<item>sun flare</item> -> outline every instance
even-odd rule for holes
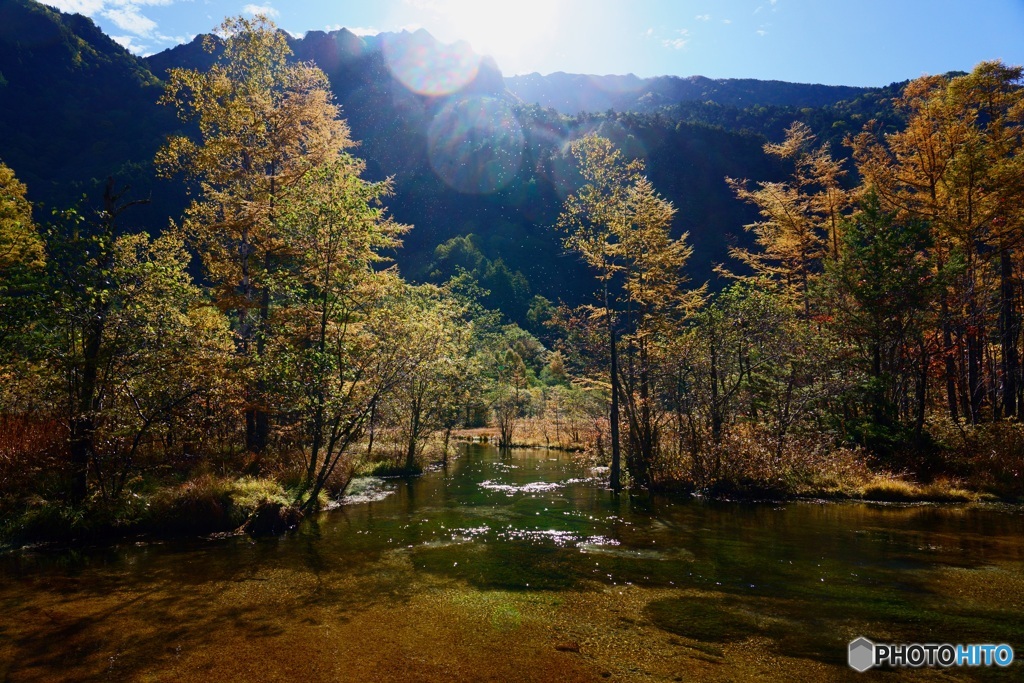
[[[550,40],[557,27],[558,13],[558,3],[553,0],[519,0],[515,2],[481,2],[477,0],[443,0],[437,7],[448,27],[451,35],[467,41],[477,52],[492,56],[501,63],[503,58],[513,60],[523,55],[541,41]]]

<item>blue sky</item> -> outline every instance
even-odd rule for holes
[[[996,58],[1015,65],[1024,64],[1024,0],[630,0],[271,0],[248,2],[241,0],[50,0],[45,4],[90,16],[107,33],[139,55],[157,52],[212,29],[226,16],[264,12],[292,34],[345,27],[362,34],[423,27],[443,41],[467,40],[477,51],[494,56],[504,74],[564,71],[573,73],[702,76],[717,78],[752,78],[873,87],[930,73],[970,69],[979,61]]]

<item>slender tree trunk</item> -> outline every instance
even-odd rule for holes
[[[410,429],[405,461],[405,469],[411,472],[415,465],[417,440],[419,435],[421,407],[421,398],[416,398],[411,406]]]
[[[70,440],[71,477],[69,494],[70,502],[75,505],[79,505],[85,501],[88,493],[88,469],[93,447],[93,436],[95,427],[92,419],[87,415],[78,415],[71,421]]]
[[[984,390],[982,378],[982,354],[981,343],[977,329],[970,329],[967,335],[968,375],[968,383],[970,418],[972,424],[978,424],[981,420],[981,407]]]
[[[622,489],[621,480],[620,447],[619,440],[619,395],[617,345],[614,327],[614,316],[610,306],[607,282],[606,281],[604,291],[610,354],[611,395],[610,420],[610,434],[612,454],[610,476],[610,485],[613,491],[618,492]]]
[[[919,352],[920,356],[918,376],[916,382],[916,403],[915,408],[914,435],[915,441],[920,443],[922,439],[924,426],[927,397],[928,375],[929,358],[924,339],[919,340]]]
[[[884,422],[883,407],[884,395],[881,384],[881,378],[882,374],[881,365],[881,344],[876,338],[872,343],[872,377],[873,381],[872,394],[872,418],[876,425]]]
[[[261,371],[256,385],[257,399],[253,420],[254,426],[250,449],[253,453],[262,454],[266,448],[269,436],[269,417],[266,407],[267,385]],[[260,296],[259,321],[256,332],[256,357],[260,360],[264,357],[268,324],[270,303],[270,294],[268,288],[264,286]],[[269,272],[270,262],[269,253],[266,258],[265,268]]]
[[[450,424],[445,428],[443,440],[442,466],[447,467],[449,458],[449,447],[452,430],[452,426]]]
[[[1016,296],[1010,251],[1004,247],[1000,251],[1000,332],[1002,352],[1001,367],[1003,377],[1002,390],[1003,417],[1015,417],[1017,413],[1018,376],[1020,371],[1017,345],[1020,325],[1015,305]]]
[[[90,462],[94,455],[95,445],[94,441],[96,426],[94,415],[98,407],[96,397],[99,368],[99,358],[106,316],[106,309],[101,303],[93,306],[92,319],[85,325],[81,379],[75,402],[76,414],[72,417],[69,449],[71,461],[70,499],[72,503],[77,505],[84,502],[88,494],[88,471]]]
[[[956,379],[957,374],[951,325],[948,298],[943,294],[940,313],[942,332],[944,361],[945,365],[947,404],[950,417],[955,423],[959,418]]]
[[[372,457],[372,452],[375,434],[376,400],[371,402],[370,409],[368,429],[368,441],[366,458],[369,459]]]
[[[721,436],[723,423],[723,419],[719,402],[719,386],[717,368],[717,348],[714,340],[712,339],[710,350],[710,365],[711,403],[710,407],[712,427],[712,440],[713,446],[717,448],[721,441]]]

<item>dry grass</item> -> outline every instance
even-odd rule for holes
[[[567,429],[555,426],[552,422],[541,418],[521,419],[512,435],[515,447],[532,448],[547,448],[565,451],[584,451],[591,447],[597,439],[597,432],[591,428],[577,430],[578,439],[572,439],[574,435]],[[483,427],[457,430],[452,434],[453,439],[488,442],[497,445],[500,435],[497,427]]]
[[[875,474],[872,479],[860,487],[857,497],[870,501],[893,502],[976,502],[986,498],[983,494],[967,490],[956,482],[948,480],[937,480],[927,485],[923,485],[888,474]]]
[[[35,480],[44,475],[53,475],[62,471],[66,462],[66,432],[56,419],[4,414],[0,416],[0,496],[7,494],[22,494],[36,489]]]
[[[944,460],[948,468],[962,477],[970,488],[980,490],[1008,500],[1024,500],[1024,423],[1006,420],[972,426],[962,422],[956,423],[944,417],[933,417],[928,424],[928,430],[943,451]]]

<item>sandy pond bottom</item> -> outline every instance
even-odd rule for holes
[[[533,451],[505,455],[474,447],[446,472],[433,472],[412,483],[388,482],[367,487],[359,500],[284,538],[258,542],[237,538],[117,546],[76,552],[20,553],[0,560],[0,681],[605,681],[863,680],[867,677],[916,680],[1022,680],[1024,653],[1024,516],[1016,509],[794,504],[744,505],[614,498],[567,457]],[[880,642],[1008,642],[1019,658],[1009,669],[891,670],[857,674],[846,666],[846,644],[860,634]]]

